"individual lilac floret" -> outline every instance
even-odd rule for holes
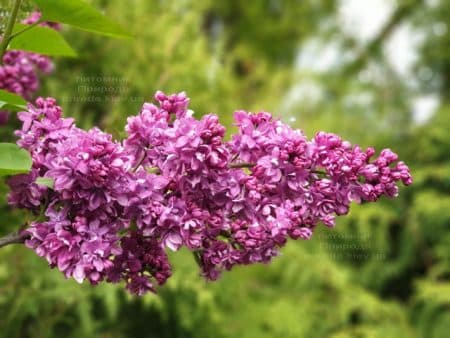
[[[161,109],[165,111],[170,114],[174,114],[176,118],[183,118],[187,111],[187,107],[189,103],[189,99],[184,92],[167,96],[167,95],[160,91],[157,91],[155,95],[155,99],[159,102]]]

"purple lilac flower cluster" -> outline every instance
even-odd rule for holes
[[[38,71],[45,74],[51,73],[54,67],[50,58],[46,56],[34,53],[16,50],[10,50],[4,54],[0,68],[0,89],[2,89],[19,95],[28,100],[30,100],[39,87]],[[32,12],[30,16],[23,20],[22,23],[31,25],[39,21],[41,16],[41,12]],[[8,120],[8,113],[4,111],[0,111],[0,125],[6,124]],[[60,29],[60,25],[57,23],[43,22],[39,25],[49,27],[55,29]]]
[[[171,267],[166,254],[167,249],[175,251],[183,246],[192,251],[205,278],[216,280],[222,271],[237,265],[269,262],[290,239],[309,239],[317,225],[321,223],[333,228],[336,216],[348,214],[350,202],[375,201],[383,195],[394,198],[398,193],[397,181],[409,186],[413,182],[408,167],[388,148],[373,160],[374,148],[363,150],[332,134],[320,132],[311,140],[265,112],[253,114],[243,111],[234,113],[239,132],[228,141],[224,141],[225,129],[214,114],[205,115],[199,120],[193,118],[193,112],[188,109],[189,100],[184,93],[169,95],[157,91],[155,98],[159,105],[145,103],[138,115],[129,118],[126,128],[127,138],[120,143],[96,128],[86,131],[77,128],[72,119],[62,118],[54,99],[39,99],[26,112],[18,113],[24,127],[16,133],[20,137],[18,144],[33,156],[33,169],[29,174],[12,177],[9,181],[11,188],[9,200],[12,205],[32,210],[40,218],[28,226],[26,244],[69,277],[80,282],[87,278],[93,285],[102,281],[115,282],[124,281],[128,290],[139,295],[155,290],[155,284],[162,285],[171,276]],[[53,188],[39,184],[38,177],[53,180]]]

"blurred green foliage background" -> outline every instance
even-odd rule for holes
[[[214,284],[203,281],[191,256],[183,251],[172,254],[174,275],[158,294],[140,298],[128,296],[119,285],[81,286],[48,267],[45,261],[23,246],[8,246],[0,250],[0,337],[96,337],[111,338],[134,337],[215,337],[271,337],[390,338],[409,337],[442,338],[450,336],[450,36],[449,28],[450,2],[445,0],[383,0],[359,1],[361,17],[371,17],[371,8],[386,7],[379,27],[370,37],[360,38],[357,33],[364,30],[364,23],[352,21],[343,14],[350,3],[358,1],[288,0],[217,1],[213,0],[94,0],[93,4],[134,33],[132,40],[115,40],[65,28],[64,35],[81,56],[76,59],[56,59],[55,73],[44,79],[40,94],[56,97],[68,115],[76,117],[79,125],[86,128],[97,125],[121,138],[127,116],[136,114],[144,101],[149,101],[157,89],[169,92],[186,91],[191,98],[191,107],[198,115],[214,111],[232,131],[232,111],[239,109],[269,111],[312,136],[318,129],[335,132],[361,146],[392,147],[411,167],[415,182],[407,189],[402,188],[400,198],[371,205],[354,205],[349,216],[339,219],[336,229],[319,228],[311,241],[290,243],[271,265],[236,268]],[[27,216],[6,206],[6,187],[2,184],[0,196],[0,233],[5,234],[17,228]],[[0,139],[9,141],[18,122],[13,119],[8,127],[0,128]],[[402,49],[405,42],[412,46],[413,58]]]

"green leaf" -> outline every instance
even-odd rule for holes
[[[16,49],[28,51],[51,56],[76,56],[76,53],[68,44],[60,33],[48,27],[37,26],[28,30],[13,38],[10,43],[8,49]],[[20,23],[14,26],[14,32],[20,31],[28,26]]]
[[[15,94],[2,90],[0,90],[0,109],[8,110],[12,111],[16,111],[27,110],[27,105],[26,107],[27,102],[21,97]]]
[[[38,6],[42,13],[42,19],[48,21],[58,22],[70,25],[77,28],[91,32],[117,38],[128,38],[132,36],[121,26],[102,14],[88,3],[83,0],[33,0]]]
[[[0,176],[13,175],[23,173],[27,173],[31,168],[32,164],[32,160],[29,154],[26,150],[19,148],[16,144],[10,143],[0,143]]]
[[[36,182],[36,184],[43,186],[45,186],[52,189],[54,188],[54,179],[47,177],[38,177],[35,182]]]

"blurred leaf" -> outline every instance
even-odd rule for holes
[[[433,281],[426,280],[417,282],[417,288],[418,290],[416,298],[423,301],[433,302],[440,305],[443,304],[450,304],[450,282],[439,282]]]
[[[0,143],[0,176],[12,175],[22,173],[27,173],[31,169],[32,161],[30,156],[26,150],[19,148],[16,144],[10,143]]]
[[[131,34],[118,24],[102,14],[89,4],[82,0],[33,0],[42,12],[42,20],[64,23],[83,30],[112,37],[121,38],[126,38],[131,37]]]
[[[64,39],[60,33],[50,28],[46,27],[37,26],[28,30],[13,38],[9,45],[9,49],[16,49],[28,51],[51,56],[68,56],[75,57],[77,54]],[[20,24],[16,24],[14,28],[15,33],[27,27],[27,25]]]
[[[25,100],[21,97],[15,94],[13,94],[4,90],[0,90],[0,108],[3,109],[13,111],[18,111],[22,110],[27,109],[26,104],[27,104]]]

